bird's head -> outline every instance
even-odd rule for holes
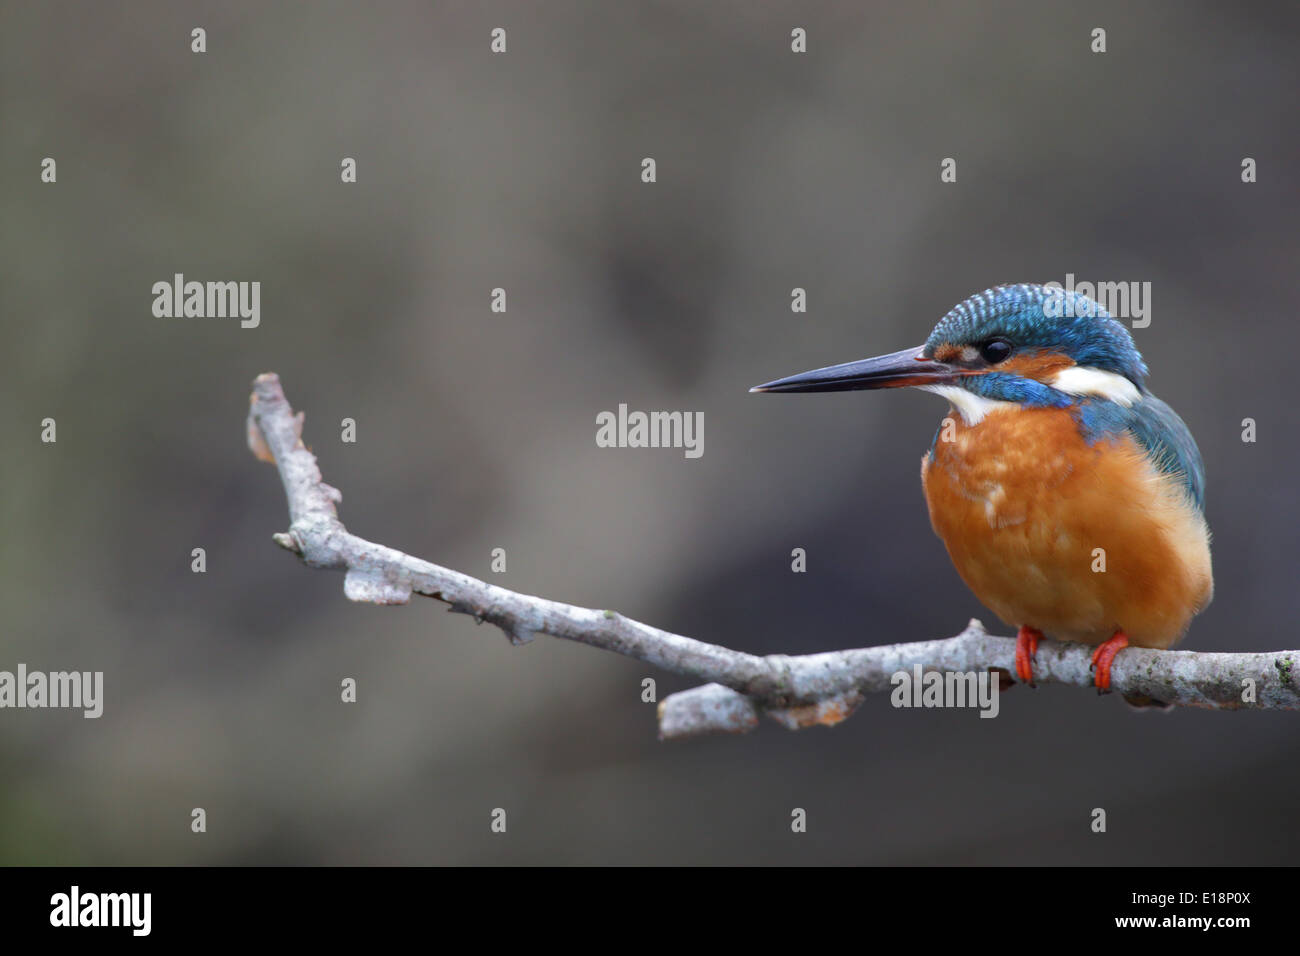
[[[995,401],[1034,407],[1066,407],[1086,398],[1130,405],[1142,398],[1147,370],[1127,330],[1093,300],[1072,291],[1027,284],[998,286],[973,296],[953,308],[937,324],[923,346],[882,356],[813,370],[757,386],[755,392],[818,392],[914,386],[948,397],[968,422],[978,422]]]

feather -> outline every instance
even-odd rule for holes
[[[1149,393],[1141,400],[1128,408],[1102,399],[1081,401],[1075,407],[1076,418],[1085,439],[1090,445],[1103,438],[1113,438],[1127,431],[1140,444],[1158,471],[1178,478],[1199,511],[1204,512],[1204,468],[1198,448],[1187,426],[1170,406]]]

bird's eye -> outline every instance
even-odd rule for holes
[[[991,364],[997,364],[1007,359],[1013,350],[1010,343],[1003,339],[992,339],[980,345],[980,355],[987,362]]]

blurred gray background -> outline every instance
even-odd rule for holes
[[[243,425],[253,376],[278,371],[351,531],[517,590],[604,609],[754,653],[797,653],[957,634],[971,616],[998,623],[963,586],[929,527],[917,467],[945,405],[919,393],[755,397],[746,388],[780,375],[918,344],[953,303],[1000,281],[1150,280],[1152,325],[1134,334],[1152,369],[1150,386],[1188,421],[1206,458],[1218,593],[1182,646],[1199,651],[1295,648],[1296,349],[1299,11],[1215,4],[468,3],[232,4],[5,2],[0,40],[2,244],[0,668],[105,670],[106,712],[0,711],[0,863],[484,863],[1279,864],[1296,860],[1300,725],[1290,713],[1133,713],[1117,698],[1057,687],[1008,692],[996,721],[965,711],[899,711],[877,696],[839,728],[660,744],[639,681],[655,675],[662,695],[690,683],[605,652],[545,638],[521,648],[428,600],[395,610],[348,603],[338,574],[308,570],[269,540],[289,522],[277,475],[247,452]],[[262,323],[153,318],[151,285],[178,272],[197,280],[261,280]],[[705,412],[705,454],[595,447],[595,415],[618,406]],[[357,158],[359,183],[340,183],[341,157]],[[508,834],[489,832],[492,808],[508,809]],[[808,810],[808,833],[790,833],[791,807]],[[790,53],[791,28],[807,29],[809,53]],[[190,808],[207,809],[208,833],[190,833]],[[341,704],[339,682],[356,677],[359,703]],[[38,441],[43,417],[58,420],[57,445]],[[508,574],[489,573],[492,548],[507,549]],[[807,548],[808,573],[790,573],[791,548]],[[808,289],[809,313],[790,313],[794,286]],[[57,185],[38,180],[44,156],[58,160]],[[1091,808],[1107,808],[1109,832],[1090,832]],[[191,548],[207,548],[208,573],[190,572]],[[207,29],[208,53],[190,53],[192,27]],[[958,183],[940,183],[942,158],[957,158]],[[357,419],[358,443],[338,441],[343,417]],[[1244,156],[1258,160],[1259,183],[1240,182]],[[507,288],[508,313],[488,311],[495,286]],[[640,183],[644,156],[658,160],[658,183]],[[508,53],[488,51],[496,26],[507,29]],[[1107,29],[1108,53],[1088,49],[1096,26]],[[1240,441],[1244,417],[1258,421],[1258,443]]]

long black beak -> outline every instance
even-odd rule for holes
[[[888,388],[910,386],[945,384],[964,374],[964,370],[922,356],[923,346],[881,356],[804,372],[754,387],[750,392],[821,392]]]

